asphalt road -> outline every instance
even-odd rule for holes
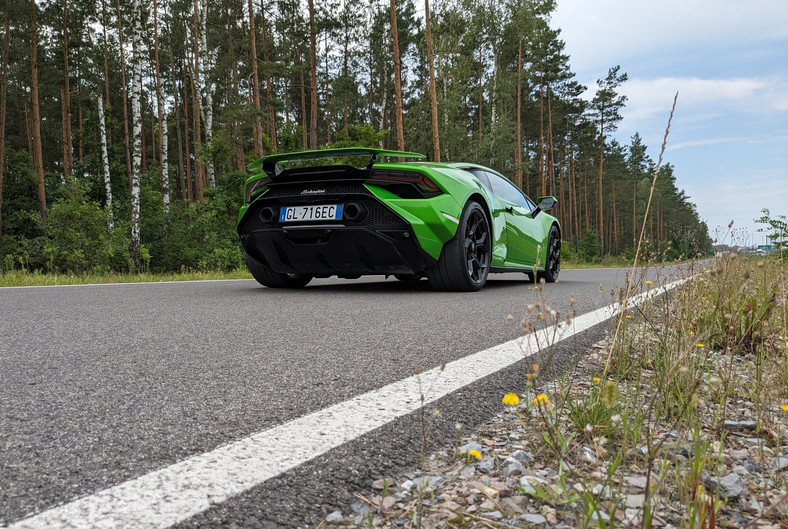
[[[123,482],[412,375],[415,369],[430,369],[520,336],[520,319],[538,298],[562,314],[588,312],[611,302],[611,291],[626,284],[625,269],[563,270],[560,281],[537,294],[523,276],[497,275],[478,293],[440,293],[431,291],[426,281],[410,284],[374,277],[357,280],[317,279],[302,291],[267,290],[251,280],[0,289],[0,525],[6,525],[51,507]],[[414,464],[418,457],[419,421],[407,416],[179,524],[184,527],[220,526],[313,527],[334,507],[352,498],[352,493],[387,472]],[[433,437],[437,442],[451,435],[457,421],[468,430],[500,409],[500,395],[521,385],[524,366],[515,366],[471,385],[440,402],[442,415]],[[559,348],[561,355],[570,356],[601,336],[605,324]],[[673,270],[659,272],[667,278]]]

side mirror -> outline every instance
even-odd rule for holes
[[[558,202],[556,198],[552,196],[545,196],[543,197],[539,197],[537,201],[537,206],[540,210],[545,211],[549,210],[555,206]]]

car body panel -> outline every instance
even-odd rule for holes
[[[496,186],[509,181],[499,173],[476,164],[428,162],[413,159],[423,155],[376,149],[352,148],[277,155],[265,157],[250,165],[250,169],[258,171],[247,179],[244,185],[245,202],[239,211],[238,231],[248,255],[266,264],[279,273],[299,273],[299,266],[306,266],[303,272],[315,275],[391,273],[423,275],[439,260],[445,245],[457,234],[459,222],[469,201],[478,201],[487,214],[490,230],[490,270],[494,272],[509,271],[538,271],[544,269],[548,234],[552,225],[558,226],[558,220],[542,211],[529,199],[511,195],[517,204],[493,192],[490,178]],[[307,204],[347,203],[362,201],[369,217],[387,216],[386,226],[354,223],[344,217],[337,222],[319,223],[276,223],[277,208]],[[314,159],[370,156],[365,165],[314,165]],[[305,168],[281,168],[294,160],[310,160]],[[412,158],[406,162],[378,161],[384,157],[401,157]],[[413,186],[417,194],[403,192],[403,186]],[[399,175],[407,175],[405,185],[398,182]],[[349,249],[343,254],[337,245],[346,245]],[[374,248],[374,253],[365,252],[364,245]],[[306,264],[311,258],[318,261],[314,266]],[[356,270],[353,265],[353,258],[360,260]],[[260,222],[267,215],[268,221]]]

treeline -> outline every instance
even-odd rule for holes
[[[135,0],[131,3],[107,0],[0,0],[0,267],[53,271],[232,268],[244,263],[234,228],[247,163],[264,154],[333,146],[366,145],[424,152],[431,160],[479,162],[503,172],[531,196],[556,195],[564,240],[587,260],[606,255],[630,255],[644,225],[649,250],[668,259],[705,254],[712,248],[706,227],[684,193],[677,188],[671,165],[662,167],[649,214],[645,213],[654,164],[638,134],[625,146],[612,139],[626,101],[619,91],[627,76],[614,66],[598,81],[592,102],[580,98],[587,88],[575,82],[559,31],[549,25],[555,2],[548,0],[443,0],[432,5],[405,0],[328,0],[318,3],[295,0]]]

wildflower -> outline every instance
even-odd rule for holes
[[[519,397],[514,393],[508,393],[503,397],[502,401],[505,405],[515,406],[520,403],[519,402]]]
[[[476,459],[481,459],[481,455],[479,451],[475,450],[470,450],[468,453],[470,456]]]
[[[598,383],[600,382],[600,378],[598,377],[593,377],[593,379],[592,379],[594,383]]]
[[[693,336],[695,335],[694,331],[690,330],[690,335]]]
[[[702,348],[706,346],[702,343],[698,343],[697,346],[698,348]]]
[[[550,404],[550,400],[548,396],[543,393],[538,395],[537,396],[534,400],[534,404],[539,405],[549,406]]]
[[[616,403],[619,396],[619,391],[616,383],[612,381],[608,381],[602,389],[601,398],[602,401],[606,406],[611,407]]]
[[[632,319],[632,316],[630,315],[626,315],[626,319]]]
[[[788,413],[788,405],[785,405],[781,406],[781,408],[784,412]]]
[[[526,376],[527,379],[530,380],[533,378],[533,374],[529,373],[527,373]]]
[[[514,318],[512,314],[511,313],[506,315],[508,316],[506,317],[507,321],[510,321],[514,319],[512,318]]]
[[[534,372],[538,372],[539,370],[539,366],[538,364],[534,364],[533,363],[532,368]]]
[[[651,285],[652,283],[652,281],[648,280],[645,282],[647,285]]]

